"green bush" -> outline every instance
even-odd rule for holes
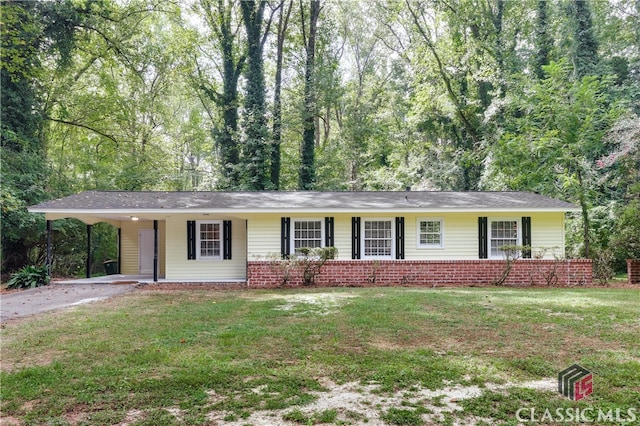
[[[50,278],[46,266],[37,267],[37,266],[28,265],[12,275],[11,279],[7,283],[7,288],[12,289],[18,289],[33,288],[49,284]]]

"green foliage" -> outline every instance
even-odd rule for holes
[[[305,425],[326,424],[332,424],[336,421],[337,415],[337,410],[333,409],[324,410],[321,412],[313,413],[310,415],[305,414],[300,409],[296,409],[284,414],[282,417],[283,420],[301,424]]]
[[[2,118],[2,263],[6,272],[42,258],[42,218],[27,214],[26,206],[86,189],[175,190],[276,189],[395,190],[407,188],[439,190],[488,189],[527,189],[573,201],[583,207],[582,217],[569,220],[568,244],[584,254],[591,242],[595,253],[614,244],[614,232],[623,241],[624,228],[616,227],[629,199],[629,189],[639,178],[637,115],[640,111],[640,32],[637,22],[639,2],[458,1],[446,3],[429,1],[344,3],[333,0],[274,4],[261,14],[265,2],[199,0],[191,3],[133,0],[125,2],[60,0],[47,2],[2,2],[1,53]],[[71,272],[82,264],[80,253],[67,247],[56,265]],[[279,70],[278,109],[264,97]],[[287,9],[288,26],[275,37],[276,25],[268,20]],[[80,242],[82,229],[70,224],[69,236]],[[615,249],[613,261],[618,269],[623,255]],[[625,119],[618,119],[619,106],[631,112]],[[316,49],[310,49],[313,28]],[[274,56],[281,47],[281,64]]]
[[[266,3],[265,1],[241,1],[240,5],[242,10],[243,20],[247,34],[247,52],[246,75],[247,80],[246,95],[244,101],[244,126],[246,137],[244,141],[242,160],[244,171],[244,183],[248,190],[263,190],[269,188],[271,180],[269,173],[270,151],[268,143],[269,139],[266,119],[265,88],[265,78],[263,68],[263,45],[262,41],[263,33],[263,14]]]
[[[87,11],[73,1],[66,0],[57,2],[5,2],[1,4],[3,24],[1,29],[2,53],[0,65],[1,81],[1,146],[0,157],[2,161],[2,271],[14,270],[23,266],[33,259],[33,253],[41,241],[42,219],[28,214],[26,207],[46,199],[45,190],[50,172],[45,161],[47,146],[45,132],[45,121],[47,105],[45,81],[49,79],[48,72],[65,69],[69,65],[78,26],[87,19]]]
[[[23,289],[39,287],[49,284],[50,278],[46,266],[37,267],[37,266],[28,265],[13,274],[6,286],[10,289]]]
[[[588,2],[583,0],[572,0],[568,7],[569,14],[573,20],[573,36],[571,54],[575,75],[579,78],[595,74],[596,68],[598,61],[598,43],[594,31],[591,13]]]
[[[535,37],[534,41],[536,48],[536,53],[534,57],[534,62],[533,66],[537,79],[544,79],[544,72],[543,67],[549,64],[551,51],[553,47],[553,42],[551,38],[549,21],[548,16],[548,12],[549,6],[547,0],[537,0],[537,19]]]
[[[425,424],[420,414],[426,413],[425,407],[418,407],[417,409],[391,408],[381,415],[382,420],[393,425],[405,425],[417,426]]]
[[[539,192],[550,196],[568,199],[579,205],[582,210],[583,255],[589,255],[590,235],[589,210],[597,201],[598,194],[595,188],[597,178],[596,161],[606,153],[605,135],[620,114],[620,108],[607,97],[606,89],[609,81],[590,76],[572,81],[570,69],[566,63],[552,63],[545,68],[548,77],[532,86],[532,90],[523,96],[520,107],[524,113],[506,124],[509,129],[492,148],[490,169],[493,183],[504,182],[506,188]]]
[[[615,260],[618,270],[623,269],[626,259],[640,259],[640,198],[635,198],[624,208],[617,219],[615,229],[611,239],[611,246],[614,253]]]

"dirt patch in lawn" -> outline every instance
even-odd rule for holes
[[[475,386],[449,386],[442,389],[432,390],[417,387],[389,394],[380,392],[380,386],[376,384],[364,384],[353,382],[339,384],[325,378],[319,380],[325,391],[311,392],[316,399],[310,404],[277,410],[257,410],[240,419],[232,413],[223,411],[213,411],[206,414],[207,421],[213,424],[224,424],[230,426],[240,426],[248,424],[255,426],[270,426],[276,424],[288,426],[316,423],[324,416],[330,415],[333,419],[330,423],[369,426],[382,426],[390,424],[383,419],[388,410],[400,408],[416,412],[427,425],[444,421],[446,416],[452,416],[457,419],[453,424],[464,425],[473,425],[481,422],[490,423],[490,419],[484,419],[460,415],[463,409],[459,403],[464,400],[480,397],[487,391],[506,392],[515,387],[554,392],[557,385],[556,379],[550,379],[517,383],[512,382],[500,385],[488,384],[484,387]],[[127,426],[145,417],[144,410],[131,410],[118,426]],[[178,421],[183,418],[185,413],[177,407],[165,407],[165,411],[175,417]],[[212,401],[218,402],[225,398],[211,391]],[[260,387],[253,390],[258,393],[266,391]],[[420,406],[420,411],[415,410]]]
[[[13,357],[3,357],[2,363],[0,365],[0,371],[9,373],[10,372],[19,370],[28,367],[51,365],[56,359],[65,355],[65,352],[51,349],[49,350],[45,350],[25,352],[24,357],[20,359],[16,359]]]

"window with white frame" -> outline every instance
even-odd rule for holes
[[[316,219],[293,219],[293,224],[292,253],[299,254],[300,248],[316,248],[324,246],[324,220]]]
[[[418,221],[418,247],[423,248],[440,248],[444,247],[444,231],[443,220],[439,218],[420,218]]]
[[[197,251],[197,260],[217,260],[222,259],[222,221],[196,221],[197,231],[196,243]]]
[[[518,219],[491,219],[489,227],[489,254],[490,258],[505,258],[508,253],[505,247],[511,246],[511,247],[519,245],[520,239],[518,223]]]
[[[394,232],[393,221],[385,219],[383,220],[363,220],[363,243],[364,251],[363,253],[365,258],[370,258],[374,257],[379,258],[392,258],[393,254]]]

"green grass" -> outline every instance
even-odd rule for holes
[[[513,387],[506,392],[489,390],[481,396],[460,401],[463,412],[444,413],[439,422],[449,425],[455,417],[476,416],[495,423],[513,424],[516,410],[523,405],[553,408],[592,406],[624,409],[640,406],[640,293],[636,290],[608,289],[456,289],[374,288],[370,289],[314,289],[290,291],[205,291],[141,292],[61,312],[46,314],[9,323],[2,328],[2,366],[1,381],[2,415],[18,419],[25,424],[118,424],[138,409],[132,424],[206,424],[212,413],[219,413],[218,419],[242,424],[258,411],[281,410],[276,424],[285,420],[292,424],[366,424],[368,419],[362,413],[337,411],[333,408],[305,411],[327,389],[327,383],[377,384],[376,392],[383,397],[424,388],[436,391],[445,387],[511,383],[555,377],[564,368],[577,362],[594,373],[594,395],[576,404],[552,392]],[[392,407],[371,407],[387,424],[423,424],[422,415],[431,411],[425,405],[405,402]],[[320,303],[305,303],[305,296],[319,295]],[[435,406],[444,405],[437,397]]]

